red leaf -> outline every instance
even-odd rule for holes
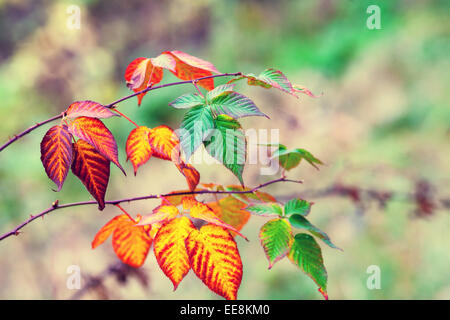
[[[176,63],[175,70],[176,71],[170,70],[175,76],[182,80],[191,80],[212,75],[212,73],[219,73],[219,71],[209,62],[192,56],[188,54],[181,51],[166,51],[160,55],[168,55],[172,56],[175,60]],[[199,85],[207,90],[211,90],[214,89],[214,78],[207,79],[201,80],[197,83]]]
[[[102,105],[96,102],[87,100],[88,101],[78,101],[71,104],[65,112],[65,117],[73,119],[82,116],[97,118],[109,118],[114,116],[118,116],[118,115]]]
[[[152,148],[149,142],[149,134],[152,130],[144,126],[140,126],[140,127],[133,129],[130,133],[126,142],[126,148],[127,160],[130,160],[133,166],[135,176],[139,166],[143,165],[145,163],[151,158],[152,154]]]
[[[129,64],[125,72],[124,76],[128,87],[135,92],[141,91],[145,89],[149,86],[159,83],[163,77],[163,71],[161,67],[157,67],[152,64],[152,59],[142,57],[134,60]],[[140,105],[143,97],[146,93],[143,93],[138,95],[138,105]]]
[[[97,152],[95,148],[83,140],[79,140],[73,145],[74,151],[74,159],[71,167],[72,171],[82,182],[88,191],[96,200],[98,202],[99,210],[103,210],[105,206],[105,195],[109,179],[110,171],[110,161]]]
[[[45,135],[41,143],[41,161],[48,176],[58,187],[57,191],[60,191],[66,178],[73,159],[72,143],[71,142],[72,137],[65,125],[61,126],[57,125],[49,129]]]
[[[79,138],[84,140],[93,146],[98,152],[118,166],[126,176],[124,170],[118,160],[118,154],[117,145],[113,135],[105,125],[99,119],[88,117],[79,117],[70,123],[68,128],[71,133]]]

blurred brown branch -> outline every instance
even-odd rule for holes
[[[120,261],[111,264],[102,272],[95,276],[87,276],[85,280],[86,281],[85,285],[76,292],[71,298],[71,300],[76,300],[81,299],[88,293],[92,291],[98,294],[101,299],[109,299],[108,291],[104,283],[107,279],[111,277],[115,277],[116,281],[121,285],[125,285],[130,277],[135,277],[144,288],[148,288],[149,281],[148,276],[139,268],[134,268],[123,263]]]
[[[450,209],[450,198],[440,198],[434,193],[435,188],[431,183],[425,180],[420,180],[415,183],[414,190],[410,192],[402,192],[391,190],[372,189],[362,188],[356,185],[337,183],[332,184],[331,186],[320,189],[308,190],[296,195],[286,196],[287,199],[291,199],[292,197],[299,196],[306,199],[311,198],[336,197],[347,198],[352,201],[355,205],[363,211],[370,202],[376,202],[380,208],[384,209],[389,201],[399,201],[408,202],[415,205],[415,212],[417,216],[422,217],[432,215],[436,209],[441,208],[446,209]]]

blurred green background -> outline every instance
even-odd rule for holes
[[[293,83],[302,84],[320,96],[316,100],[302,95],[299,100],[278,91],[238,84],[239,91],[251,97],[272,120],[246,119],[242,121],[245,128],[280,128],[280,142],[290,147],[305,147],[327,164],[318,171],[304,163],[289,173],[290,177],[305,179],[304,185],[275,185],[268,190],[284,199],[326,187],[336,182],[367,188],[413,192],[416,181],[425,179],[433,186],[432,193],[436,198],[448,196],[450,188],[450,67],[450,26],[448,1],[353,1],[343,0],[289,1],[185,0],[163,1],[41,1],[1,0],[0,5],[0,138],[2,143],[15,133],[62,111],[74,101],[88,99],[107,104],[129,93],[122,77],[128,63],[138,56],[153,57],[166,50],[181,50],[210,61],[222,72],[259,72],[268,67],[281,69]],[[425,219],[414,215],[415,203],[392,200],[384,209],[369,203],[363,210],[346,198],[326,197],[315,199],[310,221],[327,232],[343,253],[321,245],[329,277],[328,291],[331,299],[450,299],[449,211],[439,207]],[[90,243],[98,229],[119,212],[112,206],[99,213],[94,205],[56,211],[24,228],[19,237],[10,237],[0,243],[0,299],[68,299],[75,293],[66,287],[68,265],[79,265],[86,282],[88,276],[98,274],[116,259],[109,241],[95,250],[90,250]],[[63,203],[90,199],[90,195],[73,175],[69,176],[61,192],[54,193],[40,161],[39,143],[50,125],[46,125],[14,144],[0,154],[0,233],[6,232],[33,214],[45,209],[56,199]],[[256,234],[266,219],[254,217],[243,230],[250,243],[237,239],[244,265],[244,275],[239,294],[240,299],[322,299],[313,282],[285,258],[270,271]],[[114,199],[186,188],[184,179],[171,164],[153,158],[133,177],[131,164],[125,162],[124,143],[133,126],[125,121],[107,118],[106,123],[118,140],[120,160],[129,174],[126,178],[113,166],[107,198]],[[218,299],[190,272],[175,293],[150,252],[142,271],[150,277],[147,289],[132,279],[123,286],[110,278],[105,284],[108,297],[126,299]],[[183,93],[193,91],[192,85],[154,91],[146,96],[141,107],[132,99],[120,104],[120,109],[140,124],[152,127],[161,124],[178,127],[183,113],[169,108],[168,103]],[[203,182],[236,183],[235,178],[221,166],[203,164],[198,166]],[[381,7],[381,30],[369,30],[366,25],[368,6],[373,4]],[[381,290],[369,290],[366,285],[369,265],[378,265],[381,271]],[[257,166],[248,166],[243,176],[247,185],[256,185],[274,177],[260,176]],[[159,202],[143,201],[123,206],[132,213],[149,213]],[[81,9],[80,29],[67,28],[71,4]],[[105,297],[93,290],[83,297],[92,299]],[[176,79],[166,73],[164,83]]]

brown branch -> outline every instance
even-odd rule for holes
[[[399,201],[414,204],[416,207],[415,215],[423,217],[431,215],[437,209],[450,210],[450,198],[440,197],[436,196],[432,191],[434,188],[428,181],[417,181],[414,190],[407,192],[402,192],[393,190],[389,190],[369,188],[362,188],[356,185],[351,185],[339,183],[335,183],[327,187],[316,189],[310,189],[300,193],[279,197],[280,200],[289,199],[299,197],[306,199],[333,197],[347,198],[361,209],[365,208],[367,204],[374,202],[378,204],[380,208],[385,208],[389,201]]]
[[[257,190],[279,182],[285,182],[302,183],[302,180],[293,180],[282,177],[284,178],[275,179],[259,185],[249,190],[235,191],[222,191],[206,190],[192,191],[168,193],[157,195],[151,195],[107,201],[104,203],[110,205],[115,205],[126,202],[131,202],[150,199],[154,199],[171,196],[182,195],[214,194],[246,194],[253,193]],[[97,202],[92,200],[93,201],[87,201],[64,204],[60,204],[56,200],[52,205],[52,206],[35,215],[31,215],[30,218],[20,224],[10,231],[0,236],[0,241],[5,239],[13,235],[18,235],[21,229],[33,221],[48,214],[53,211],[71,207],[97,204]]]
[[[84,286],[77,291],[72,295],[71,300],[77,300],[82,299],[85,295],[91,291],[96,291],[101,294],[101,298],[108,299],[108,297],[104,282],[110,277],[114,276],[116,280],[120,285],[124,285],[127,281],[129,277],[134,276],[144,288],[148,287],[149,280],[147,275],[139,268],[135,268],[123,263],[119,261],[109,265],[107,268],[97,275],[93,276],[90,275],[86,277]]]
[[[161,85],[157,86],[152,86],[119,99],[107,105],[103,106],[107,108],[112,108],[117,104],[124,101],[143,93],[167,87],[184,84],[192,84],[194,80],[196,82],[201,80],[220,77],[231,76],[238,76],[242,75],[241,71],[236,73],[225,73],[203,77],[191,80],[175,82]],[[59,114],[41,122],[35,124],[24,131],[20,133],[15,135],[4,144],[0,148],[0,152],[13,143],[34,130],[41,126],[58,119],[62,118],[65,112]]]

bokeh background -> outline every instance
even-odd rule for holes
[[[164,1],[43,1],[1,0],[0,5],[0,137],[2,144],[11,135],[63,111],[72,101],[90,99],[106,104],[128,94],[123,78],[126,65],[138,56],[153,57],[166,50],[181,50],[213,62],[223,72],[259,72],[268,67],[280,69],[295,83],[302,84],[321,96],[316,99],[303,96],[298,100],[279,91],[239,84],[239,90],[253,99],[273,120],[247,119],[242,121],[246,128],[280,128],[280,142],[290,147],[305,147],[327,164],[318,171],[304,163],[289,173],[289,177],[305,179],[303,185],[276,185],[267,190],[284,200],[297,194],[315,202],[310,218],[314,224],[326,231],[343,252],[321,245],[329,277],[328,291],[331,299],[450,299],[449,203],[438,199],[448,198],[450,189],[450,78],[449,66],[450,38],[449,1],[400,1],[299,0],[293,1],[182,0]],[[89,245],[98,229],[119,212],[112,206],[99,213],[94,205],[56,211],[24,228],[19,237],[10,237],[0,243],[0,299],[69,299],[75,292],[66,288],[67,266],[79,265],[85,283],[117,260],[109,242],[93,251]],[[58,199],[62,203],[91,199],[75,176],[69,176],[61,192],[56,194],[41,165],[39,146],[48,124],[13,144],[0,155],[0,233],[5,232]],[[243,230],[251,242],[237,239],[244,265],[244,276],[239,294],[240,299],[322,299],[313,282],[285,258],[270,271],[256,234],[266,219],[254,217]],[[81,298],[158,299],[218,299],[190,272],[175,292],[150,253],[139,278],[131,276],[125,282],[109,276],[101,287],[86,292]],[[107,118],[106,123],[118,140],[120,160],[129,174],[126,178],[113,166],[107,199],[164,192],[185,188],[185,180],[170,163],[153,159],[133,177],[131,163],[125,163],[124,143],[133,126],[125,121]],[[146,96],[141,107],[132,99],[120,104],[120,109],[140,124],[150,126],[165,124],[178,128],[183,113],[169,108],[168,103],[183,93],[193,91],[192,85],[154,91]],[[394,191],[399,195],[383,207],[372,201],[356,201],[344,196],[317,197],[322,190],[337,183],[355,188]],[[204,182],[236,183],[235,178],[220,165],[197,165]],[[373,4],[381,7],[381,30],[369,30],[366,25],[368,6]],[[381,290],[369,290],[366,285],[369,265],[378,265],[381,271]],[[412,193],[418,190],[426,193],[435,206],[430,212],[418,211]],[[257,166],[249,166],[243,176],[248,185],[255,185],[275,177],[260,176]],[[149,213],[159,203],[149,200],[123,206],[132,213]],[[81,29],[68,29],[69,5],[77,5],[81,10]],[[176,79],[166,73],[165,83]],[[141,282],[146,277],[147,287]]]

